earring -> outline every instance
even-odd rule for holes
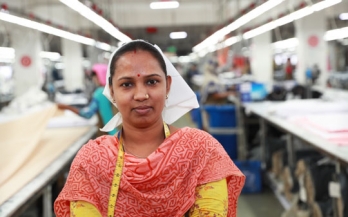
[[[166,99],[168,99],[168,95],[166,95]]]
[[[113,99],[113,103],[116,103],[115,99]]]
[[[145,98],[148,99],[149,97],[149,95],[147,94],[145,94]]]

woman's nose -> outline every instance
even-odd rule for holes
[[[137,86],[135,89],[134,96],[134,100],[142,101],[148,99],[149,97],[148,92],[147,94],[147,89],[143,86]]]

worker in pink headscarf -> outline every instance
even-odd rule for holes
[[[58,104],[59,109],[67,109],[79,115],[80,116],[88,119],[98,112],[103,126],[106,125],[113,116],[112,106],[110,102],[103,94],[104,87],[106,83],[106,77],[108,66],[105,64],[95,64],[92,68],[92,72],[91,76],[93,81],[97,87],[93,93],[93,95],[89,105],[81,109],[71,106],[63,104]],[[117,131],[115,130],[109,132],[110,135],[114,135]]]

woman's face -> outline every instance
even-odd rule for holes
[[[162,122],[162,112],[165,104],[166,96],[169,92],[171,83],[171,76],[166,77],[160,66],[159,62],[149,52],[141,50],[137,50],[133,52],[128,52],[119,58],[116,64],[116,69],[112,78],[111,96],[116,102],[118,109],[122,116],[124,124],[129,124],[136,127],[146,127],[158,122]]]

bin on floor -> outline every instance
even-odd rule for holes
[[[206,105],[201,109],[204,109],[208,116],[209,127],[208,132],[221,143],[224,148],[231,158],[232,159],[237,159],[238,155],[237,142],[237,128],[236,113],[235,106],[229,105]]]
[[[203,109],[208,113],[209,119],[209,127],[236,127],[237,123],[236,118],[236,111],[235,106],[229,105],[205,105]]]
[[[235,164],[241,171],[246,177],[245,184],[242,190],[242,193],[257,193],[261,192],[262,188],[261,168],[261,162],[259,161],[250,160],[246,160],[244,161],[234,161]]]
[[[227,135],[211,134],[214,138],[218,140],[222,145],[232,160],[233,160],[237,159],[238,155],[237,144],[237,136],[235,135]]]
[[[203,129],[203,125],[201,113],[201,107],[193,109],[190,112],[192,121],[196,124],[197,128],[202,130]],[[199,92],[195,92],[198,102],[200,102],[200,94]]]

